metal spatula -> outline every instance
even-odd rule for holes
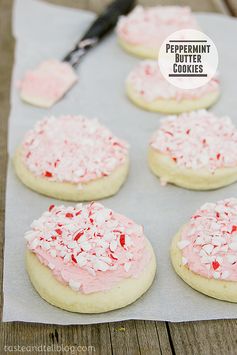
[[[20,96],[22,100],[28,103],[39,107],[48,108],[50,107],[63,97],[68,90],[74,85],[77,80],[77,76],[75,70],[80,62],[81,58],[93,47],[108,33],[113,29],[117,22],[119,16],[127,14],[132,9],[135,4],[135,0],[116,0],[109,5],[105,10],[92,24],[80,40],[76,44],[74,48],[64,57],[62,61],[52,59],[44,61],[36,69],[27,71],[20,84]]]

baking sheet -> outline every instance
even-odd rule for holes
[[[172,269],[169,257],[169,247],[172,237],[198,207],[207,201],[212,201],[237,195],[237,184],[213,192],[195,192],[172,186],[161,187],[157,178],[150,173],[146,160],[147,143],[152,132],[158,127],[159,115],[143,111],[132,105],[124,96],[124,79],[132,67],[139,61],[125,53],[117,45],[115,35],[110,36],[86,56],[78,69],[79,83],[69,93],[66,98],[50,110],[37,109],[21,103],[14,85],[25,70],[38,64],[41,60],[52,57],[61,58],[84,31],[93,17],[91,13],[52,6],[36,0],[19,0],[15,2],[13,28],[16,39],[15,62],[12,82],[9,136],[9,153],[11,158],[14,150],[21,140],[25,131],[32,127],[36,121],[46,114],[75,114],[82,113],[92,117],[96,116],[116,134],[131,144],[131,167],[128,180],[117,196],[101,201],[107,206],[134,219],[145,227],[145,233],[152,243],[156,254],[158,271],[153,286],[145,295],[132,305],[120,310],[98,315],[87,315],[75,314],[55,308],[40,298],[29,282],[24,266],[24,257],[25,243],[23,235],[28,229],[33,219],[38,218],[50,204],[61,202],[37,194],[24,187],[15,176],[11,161],[8,168],[6,203],[6,225],[4,271],[4,298],[3,321],[22,321],[61,324],[82,324],[133,319],[177,321],[186,321],[225,318],[236,318],[237,305],[212,299],[193,290],[180,279]],[[213,14],[198,14],[197,16],[204,31],[214,40],[219,52],[221,78],[222,82],[222,97],[212,110],[219,114],[229,114],[237,124],[236,102],[237,60],[237,21],[231,18]]]

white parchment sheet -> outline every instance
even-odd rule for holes
[[[10,158],[7,181],[5,254],[4,263],[4,298],[3,321],[23,321],[62,324],[81,324],[132,319],[182,321],[227,318],[237,318],[237,305],[212,299],[193,290],[180,279],[172,269],[169,257],[169,247],[172,237],[198,207],[207,201],[212,201],[237,195],[237,184],[213,192],[195,192],[172,186],[161,187],[158,180],[148,169],[146,158],[147,146],[150,135],[158,127],[160,115],[143,111],[132,105],[124,95],[124,78],[139,60],[124,53],[117,45],[115,35],[111,35],[88,54],[78,68],[79,83],[68,93],[67,97],[50,110],[38,109],[24,104],[19,99],[15,85],[26,69],[34,67],[41,61],[48,58],[61,58],[71,47],[87,27],[94,15],[84,12],[53,6],[34,0],[18,0],[15,4],[13,24],[14,34],[16,38],[15,62],[12,81],[10,125],[9,130],[9,153],[11,159],[16,146],[20,143],[25,131],[32,127],[37,120],[48,114],[77,114],[82,113],[92,117],[96,116],[116,134],[131,144],[131,167],[129,176],[124,186],[117,195],[102,202],[107,206],[134,219],[138,223],[144,225],[145,233],[152,243],[157,257],[157,276],[151,289],[135,303],[123,309],[99,315],[86,315],[70,313],[51,306],[38,295],[29,282],[24,265],[25,242],[23,236],[34,219],[38,218],[51,203],[61,203],[31,191],[22,185],[15,175]],[[218,49],[220,62],[219,68],[222,82],[222,97],[212,110],[217,113],[230,115],[237,124],[237,101],[236,97],[237,75],[236,65],[237,61],[237,20],[214,14],[198,14],[197,16],[203,29],[214,41]]]

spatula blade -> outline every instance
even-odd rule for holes
[[[52,59],[42,62],[39,66],[32,70],[27,71],[20,83],[20,96],[22,100],[32,105],[37,106],[43,108],[49,108],[62,98],[66,93],[76,82],[78,78],[72,67],[67,63]]]

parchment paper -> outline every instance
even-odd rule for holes
[[[193,290],[178,277],[173,270],[169,258],[169,247],[172,237],[198,207],[207,201],[214,201],[236,195],[237,184],[211,192],[195,192],[172,186],[161,187],[158,180],[148,169],[146,158],[147,146],[150,135],[159,125],[159,115],[143,111],[132,105],[124,95],[124,83],[125,77],[138,60],[124,53],[117,45],[115,35],[111,35],[88,54],[78,68],[79,83],[68,93],[67,97],[50,110],[37,109],[22,103],[19,99],[15,85],[26,69],[33,67],[46,58],[61,58],[80,36],[89,24],[94,15],[87,12],[66,9],[31,0],[19,0],[15,3],[13,26],[16,43],[15,62],[12,82],[9,136],[9,153],[11,158],[16,147],[20,143],[25,131],[32,127],[36,121],[46,114],[75,114],[82,113],[92,117],[97,116],[120,137],[125,139],[131,144],[131,167],[128,179],[121,191],[114,197],[101,201],[106,205],[144,225],[145,233],[152,243],[156,253],[158,270],[154,284],[146,294],[132,305],[120,310],[98,315],[83,315],[66,312],[50,305],[39,296],[29,282],[24,266],[24,258],[25,242],[23,238],[24,232],[28,230],[32,220],[38,218],[45,209],[52,203],[52,199],[40,195],[29,190],[16,177],[10,160],[8,170],[6,204],[6,228],[4,268],[4,298],[3,321],[23,321],[62,324],[81,324],[132,319],[182,321],[227,318],[237,318],[237,305],[212,299]],[[212,110],[219,114],[229,114],[237,124],[236,100],[237,64],[237,21],[231,18],[212,14],[198,14],[197,16],[204,31],[214,40],[219,52],[222,87],[222,97]]]

